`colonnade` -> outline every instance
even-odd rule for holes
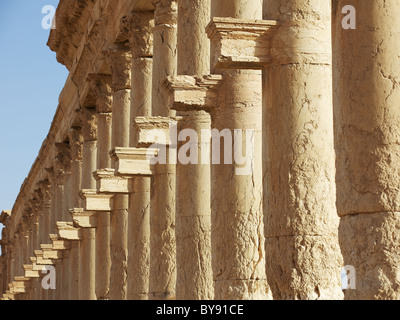
[[[372,0],[361,4],[353,0],[150,0],[143,10],[131,9],[116,21],[104,19],[109,24],[118,25],[119,30],[96,55],[90,45],[74,53],[71,75],[66,87],[83,78],[76,94],[68,98],[68,108],[59,107],[52,129],[35,164],[41,170],[31,171],[12,210],[1,212],[0,221],[5,225],[1,239],[0,290],[3,299],[65,300],[300,299],[398,299],[399,208],[398,157],[400,146],[400,115],[396,103],[400,70],[397,66],[400,26],[394,14],[400,5],[397,1]],[[342,8],[350,3],[357,9],[357,29],[344,29]],[[355,287],[342,292],[341,271],[344,266],[351,266],[356,272]],[[98,25],[87,17],[90,28],[85,32],[98,40]],[[82,58],[86,54],[93,54],[92,64]],[[94,6],[93,16],[102,9]]]

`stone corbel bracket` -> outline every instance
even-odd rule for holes
[[[45,260],[49,259],[54,260],[58,260],[62,259],[62,252],[54,249],[53,244],[41,244],[41,249],[43,252],[43,259]]]
[[[102,169],[98,170],[93,174],[97,182],[97,192],[100,193],[119,194],[117,193],[127,194],[131,192],[131,181],[121,176],[116,176],[116,170],[112,169]],[[117,166],[119,165],[117,162]]]
[[[163,81],[162,85],[169,97],[169,104],[170,108],[179,111],[202,110],[209,111],[218,105],[218,91],[223,78],[222,75],[191,76],[182,75],[183,76],[168,77]]]
[[[71,210],[70,211],[71,215],[73,219],[74,224],[79,228],[96,228],[97,226],[97,217],[96,212],[92,211],[87,211],[81,208],[76,208]]]
[[[136,130],[136,140],[133,144],[138,148],[148,148],[155,144],[162,145],[171,146],[171,141],[170,137],[171,135],[170,128],[177,125],[177,119],[173,117],[137,117],[134,122],[134,130]]]
[[[113,210],[114,194],[99,193],[95,190],[89,190],[85,189],[87,190],[82,190],[80,194],[81,197],[84,201],[84,210],[89,212],[92,211],[109,212]]]
[[[63,239],[71,241],[77,241],[82,240],[82,232],[80,228],[77,228],[72,225],[72,223],[66,222],[57,222],[57,226],[60,238]]]
[[[42,250],[34,250],[34,253],[36,257],[36,264],[39,265],[43,266],[46,265],[53,265],[55,264],[53,260],[49,258],[45,258],[44,255],[44,251]],[[47,252],[46,255],[47,257]]]
[[[17,277],[19,276],[15,277],[13,283],[12,281],[14,295],[15,294],[22,294],[27,292],[26,289],[27,289],[31,286],[30,285],[31,278],[23,277]]]
[[[28,278],[39,278],[41,277],[41,273],[39,272],[43,269],[38,270],[34,269],[34,265],[30,264],[29,265],[27,264],[28,265],[23,265],[23,266],[25,273],[25,277]],[[42,266],[41,268],[43,268]]]
[[[228,18],[221,18],[217,17],[212,20],[206,28],[206,31],[211,42],[213,50],[212,55],[212,66],[222,69],[260,69],[271,62],[271,58],[270,49],[271,51],[270,39],[279,26],[279,22],[271,20],[248,20]]]
[[[59,235],[55,234],[51,234],[50,237],[51,240],[53,244],[53,249],[56,250],[69,250],[71,247],[70,241],[62,239],[59,238]]]
[[[32,263],[32,269],[33,271],[37,271],[41,273],[44,268],[44,266],[42,265],[38,265],[37,262],[37,258],[35,257],[30,257],[30,259]]]

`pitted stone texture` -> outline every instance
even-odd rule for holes
[[[228,280],[222,282],[216,281],[215,286],[215,295],[219,297],[223,300],[270,300],[272,296],[267,282],[265,279],[259,279],[255,280]]]
[[[177,249],[177,260],[183,265],[178,265],[178,274],[177,287],[179,287],[179,297],[177,292],[177,299],[192,300],[208,300],[213,299],[214,292],[214,284],[212,280],[211,255],[211,215],[204,216],[190,216],[177,218],[176,225],[176,229],[180,231],[176,236],[177,245],[179,246],[179,252]],[[180,269],[187,265],[185,270]],[[185,259],[180,259],[181,255]]]
[[[391,211],[400,211],[400,190],[399,186],[400,172],[400,110],[398,103],[400,96],[399,78],[400,74],[400,65],[396,63],[400,49],[400,23],[396,13],[400,8],[400,2],[377,0],[361,4],[356,1],[334,1],[334,67],[335,117],[337,160],[338,211],[340,216],[356,213]],[[345,5],[354,5],[357,11],[357,28],[353,30],[343,30],[341,9]]]
[[[341,219],[339,230],[340,244],[344,258],[344,264],[349,265],[354,267],[356,272],[356,290],[345,290],[345,299],[352,300],[376,300],[391,299],[396,300],[400,299],[400,212],[383,212],[378,213],[351,215],[346,216]]]
[[[267,93],[265,121],[264,126],[266,131],[265,135],[267,146],[264,150],[264,159],[267,170],[267,175],[264,181],[266,207],[265,218],[266,222],[266,236],[300,235],[305,234],[330,235],[337,234],[338,219],[335,204],[335,156],[333,142],[333,116],[331,106],[331,93],[324,88],[330,88],[331,70],[330,66],[311,66],[289,65],[285,66],[269,67],[265,88]],[[286,87],[284,92],[277,91],[275,86],[279,87]],[[287,99],[289,93],[294,99]],[[274,86],[268,85],[274,80]],[[317,73],[321,77],[314,77]]]
[[[266,238],[267,268],[267,275],[274,299],[296,300],[337,299],[343,299],[343,294],[341,288],[340,274],[342,266],[342,258],[338,253],[340,250],[337,237],[331,236],[306,235],[304,236],[285,236]]]

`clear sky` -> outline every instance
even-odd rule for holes
[[[58,104],[58,98],[68,76],[68,70],[56,61],[56,56],[46,45],[50,30],[43,29],[42,20],[47,15],[42,13],[42,8],[47,5],[57,6],[59,0],[0,0],[0,160],[0,210],[11,209],[19,192],[20,188],[32,165],[48,132]]]

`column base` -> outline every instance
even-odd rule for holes
[[[272,300],[272,295],[269,289],[268,284],[266,280],[260,279],[262,280],[220,280],[215,282],[215,299],[218,300]]]

